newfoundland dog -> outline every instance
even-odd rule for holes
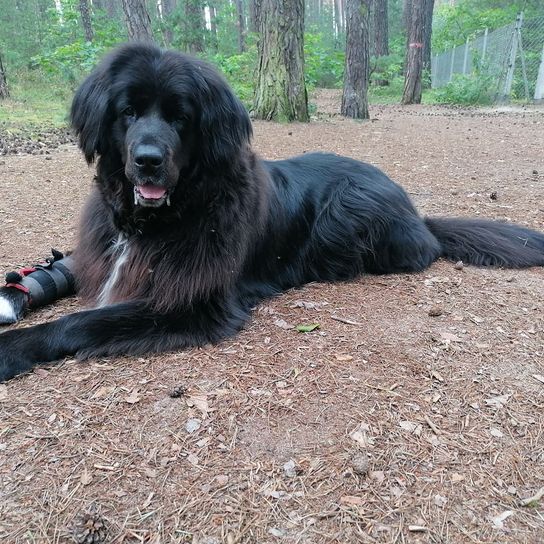
[[[0,333],[0,380],[6,380],[37,365],[74,355],[78,358],[165,351],[216,342],[241,330],[258,301],[304,283],[349,280],[363,273],[378,274],[421,271],[440,257],[480,266],[525,267],[544,264],[544,235],[516,225],[483,220],[420,217],[404,190],[374,166],[332,154],[313,153],[287,160],[263,161],[250,149],[252,126],[246,110],[223,79],[210,65],[191,57],[149,45],[133,44],[119,48],[103,60],[79,88],[72,103],[71,120],[87,162],[97,161],[96,183],[82,214],[78,243],[71,256],[77,292],[89,309],[47,323]],[[7,286],[0,291],[0,311],[14,295]]]

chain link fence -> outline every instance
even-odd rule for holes
[[[497,102],[504,102],[513,99],[544,102],[544,17],[524,20],[522,13],[514,22],[493,31],[487,31],[467,42],[448,51],[432,56],[431,73],[433,88],[441,88],[461,76],[486,77],[492,86],[491,91]]]

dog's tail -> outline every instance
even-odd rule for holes
[[[438,240],[441,245],[442,251],[441,256],[450,260],[457,261],[462,260],[465,264],[511,268],[521,268],[533,266],[544,266],[544,234],[513,224],[495,221],[478,219],[446,218],[425,218],[426,225]]]

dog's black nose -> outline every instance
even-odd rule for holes
[[[140,144],[135,147],[133,155],[135,165],[141,170],[152,173],[158,170],[162,165],[164,161],[164,154],[157,146],[145,144]]]

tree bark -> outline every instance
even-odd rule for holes
[[[259,32],[260,26],[260,22],[261,6],[262,0],[249,0],[249,23],[250,31],[254,33]]]
[[[388,0],[374,0],[374,48],[375,56],[380,57],[389,55],[389,42],[388,19]],[[379,79],[374,82],[380,86],[385,86],[390,83],[385,79]]]
[[[84,31],[86,42],[92,42],[94,37],[92,26],[90,9],[88,0],[79,0],[79,9],[81,16],[81,20]]]
[[[217,51],[218,47],[218,40],[217,17],[217,9],[215,3],[208,1],[208,4],[210,12],[210,44],[213,49]]]
[[[344,84],[341,108],[341,114],[347,117],[362,119],[369,119],[368,100],[369,66],[369,24],[370,0],[346,0],[345,4],[346,24],[346,58],[344,76]]]
[[[389,55],[389,44],[388,21],[388,0],[374,0],[374,17],[375,39],[375,53],[377,57]]]
[[[431,67],[431,50],[432,28],[434,5],[434,0],[425,0],[423,18],[424,16],[423,39],[423,70],[426,72],[430,71]]]
[[[154,41],[150,17],[146,5],[145,0],[122,0],[122,5],[125,17],[129,40],[134,41]]]
[[[406,58],[407,57],[404,90],[402,100],[402,104],[417,104],[421,103],[422,87],[423,49],[423,24],[424,2],[427,0],[413,0],[411,8],[411,19],[408,38]]]
[[[182,47],[184,51],[194,54],[204,52],[204,27],[203,4],[202,0],[185,0],[185,4],[184,8],[185,18],[183,22],[182,40]]]
[[[306,90],[304,77],[303,33],[304,11],[304,0],[262,0],[260,16],[260,35],[258,47],[258,72],[253,111],[254,117],[260,119],[282,121],[309,121]]]
[[[174,11],[176,7],[176,0],[160,0],[162,9],[162,15],[163,23],[166,22],[165,27],[164,25],[163,36],[166,47],[172,45],[173,35],[172,29],[168,25],[169,22],[168,19]]]
[[[246,32],[245,27],[244,12],[242,0],[236,0],[237,19],[238,35],[238,44],[239,52],[242,53],[245,51],[245,34]]]
[[[113,19],[118,16],[118,3],[114,0],[94,0],[93,3],[97,8],[105,10],[109,17]]]
[[[9,97],[9,90],[8,88],[6,72],[3,64],[1,52],[0,54],[0,99],[4,99]]]

